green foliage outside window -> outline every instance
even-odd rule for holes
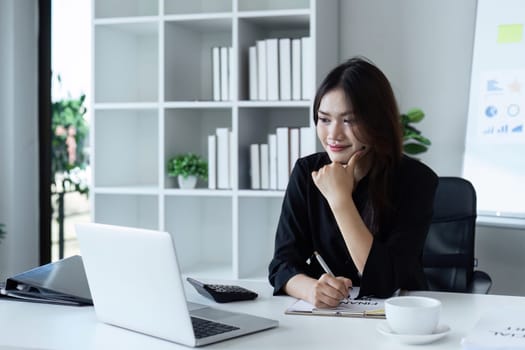
[[[88,158],[84,151],[84,147],[88,134],[88,126],[84,116],[86,113],[86,109],[84,105],[86,95],[82,95],[78,98],[67,98],[56,101],[52,103],[52,157],[51,161],[52,173],[52,181],[57,191],[76,191],[82,193],[87,193],[88,189],[87,185],[78,175],[78,170],[84,170],[88,163]]]

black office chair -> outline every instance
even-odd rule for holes
[[[461,292],[487,294],[492,284],[492,280],[488,274],[482,271],[475,271],[476,261],[474,257],[476,210],[476,193],[472,184],[463,178],[455,177],[440,177],[434,200],[434,211],[432,221],[425,244],[423,254],[423,265],[430,291],[438,291]]]

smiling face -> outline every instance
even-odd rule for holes
[[[316,128],[319,139],[323,147],[328,154],[332,162],[347,163],[353,154],[365,147],[365,153],[369,145],[360,141],[356,135],[358,125],[353,110],[352,105],[341,88],[336,88],[327,92],[321,99],[317,115],[318,119]]]

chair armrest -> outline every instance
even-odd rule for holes
[[[476,270],[473,274],[472,280],[470,284],[467,288],[467,293],[485,294],[489,294],[488,293],[492,285],[492,280],[490,276],[486,272],[482,271]]]

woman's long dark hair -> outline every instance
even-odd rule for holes
[[[314,101],[313,110],[313,117],[316,126],[318,121],[318,112],[321,101],[325,94],[337,88],[341,88],[352,105],[357,126],[358,124],[357,136],[361,142],[370,145],[370,151],[373,161],[369,174],[368,190],[370,195],[364,214],[364,221],[373,234],[378,233],[382,225],[388,218],[387,213],[391,212],[393,204],[394,182],[398,167],[402,157],[402,130],[399,111],[393,91],[387,78],[377,67],[368,60],[362,57],[354,57],[344,62],[329,72],[317,91]]]

